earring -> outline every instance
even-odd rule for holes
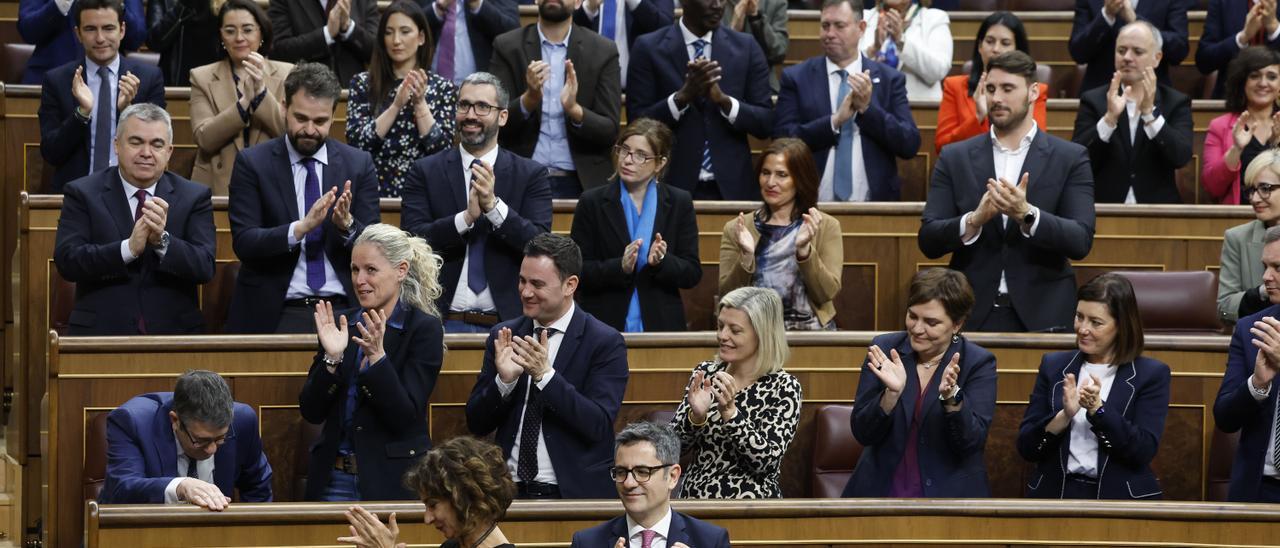
[[[959,342],[960,338],[958,332],[954,333],[950,341],[954,344]]]

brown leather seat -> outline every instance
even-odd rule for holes
[[[1125,276],[1133,285],[1141,316],[1144,332],[1200,332],[1211,334],[1219,332],[1221,328],[1216,311],[1217,283],[1213,272],[1203,271],[1117,271],[1116,273]]]
[[[1169,76],[1173,88],[1187,95],[1192,99],[1210,99],[1217,75],[1216,71],[1208,75],[1203,74],[1193,65],[1178,65],[1169,67]]]
[[[1086,65],[1053,66],[1053,73],[1048,82],[1050,98],[1079,98],[1084,75],[1086,69]]]
[[[850,478],[859,459],[863,448],[853,436],[850,425],[850,420],[853,408],[849,405],[824,405],[819,408],[816,415],[815,436],[813,450],[811,480],[812,484],[812,498],[839,498]]]
[[[5,43],[0,57],[0,80],[7,84],[17,84],[21,82],[24,71],[34,50],[34,45],[19,43]]]
[[[226,319],[240,266],[238,261],[223,263],[217,263],[213,279],[201,287],[202,311],[205,321],[206,332],[212,334],[221,333]]]
[[[50,269],[50,303],[49,316],[50,328],[62,336],[66,335],[69,327],[69,318],[74,307],[76,284],[62,278],[55,267],[54,269]]]
[[[107,419],[109,413],[104,411],[96,414],[88,422],[85,433],[84,462],[82,476],[83,494],[84,500],[96,500],[103,487],[105,479],[108,449],[107,436]]]
[[[1206,500],[1213,501],[1227,501],[1231,471],[1239,439],[1239,432],[1229,434],[1215,428],[1211,440],[1206,481]]]

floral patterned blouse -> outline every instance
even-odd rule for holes
[[[402,81],[397,79],[382,107],[370,98],[370,78],[368,72],[361,72],[354,77],[350,85],[346,134],[348,144],[368,152],[373,156],[380,183],[380,197],[399,197],[405,175],[414,161],[453,146],[457,90],[452,82],[432,73],[428,75],[427,102],[435,123],[427,135],[420,137],[414,117],[412,105],[406,105],[398,114],[386,137],[379,137],[376,131],[376,119],[390,103]]]

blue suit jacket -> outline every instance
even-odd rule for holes
[[[92,118],[87,124],[74,114],[79,102],[72,96],[72,83],[76,69],[85,65],[85,59],[81,57],[48,72],[45,76],[38,116],[41,129],[40,150],[42,158],[56,167],[52,183],[54,192],[59,194],[66,183],[89,174],[91,153],[90,147]],[[165,108],[164,85],[162,74],[158,68],[122,57],[119,69],[119,75],[131,72],[140,79],[139,88],[131,104],[152,103]],[[118,118],[119,110],[113,116]]]
[[[1269,396],[1261,402],[1254,400],[1246,381],[1253,373],[1258,349],[1253,345],[1250,330],[1255,322],[1265,317],[1280,317],[1280,305],[1273,305],[1255,314],[1240,319],[1236,324],[1230,344],[1226,369],[1214,406],[1214,416],[1218,429],[1228,433],[1241,432],[1231,471],[1231,478],[1228,491],[1228,500],[1238,502],[1259,502],[1259,485],[1262,477],[1263,463],[1268,447],[1277,395],[1276,384],[1280,379],[1273,381]]]
[[[302,249],[302,244],[289,248],[287,235],[290,223],[299,219],[296,191],[285,140],[286,135],[240,151],[237,155],[229,186],[229,211],[233,249],[242,265],[228,314],[226,331],[233,333],[273,333],[278,325],[288,287]],[[322,170],[321,194],[334,187],[340,193],[346,180],[352,183],[352,202],[350,211],[354,219],[350,235],[342,234],[328,218],[322,225],[324,253],[341,283],[349,301],[355,302],[350,273],[351,245],[365,226],[379,222],[380,217],[378,180],[370,154],[333,139],[326,139],[328,165]]]
[[[640,36],[667,26],[674,22],[674,2],[670,0],[646,0],[640,2],[634,10],[627,10],[624,3],[618,3],[624,11],[625,26],[627,30],[628,46],[632,46]],[[584,7],[580,7],[573,14],[575,24],[586,27],[598,33],[601,31],[601,18],[602,10],[598,12],[595,18],[588,16]]]
[[[683,543],[692,548],[730,548],[729,537],[726,529],[681,513],[673,509],[666,545],[671,546],[678,542]],[[571,548],[597,548],[612,547],[618,538],[628,538],[628,532],[626,516],[619,516],[594,527],[575,532],[572,538]]]
[[[713,169],[723,200],[760,200],[760,192],[752,168],[748,133],[762,139],[769,135],[773,125],[773,113],[768,65],[760,48],[752,36],[722,26],[713,31],[711,59],[719,63],[723,73],[719,84],[723,93],[738,100],[740,107],[734,123],[730,124],[715,105],[699,98],[690,104],[677,122],[672,116],[666,100],[684,84],[689,55],[678,22],[643,36],[635,42],[629,63],[627,81],[631,84],[625,101],[628,119],[652,118],[672,127],[676,140],[668,168],[668,183],[692,193],[696,186],[703,156],[703,143],[709,143]]]
[[[905,89],[905,75],[891,67],[863,57],[863,69],[870,72],[873,83],[872,101],[866,112],[855,115],[854,120],[862,136],[861,144],[871,201],[899,201],[901,182],[898,177],[895,156],[908,160],[915,156],[921,144],[920,133],[912,117]],[[794,137],[802,139],[813,152],[818,173],[823,174],[828,159],[838,142],[838,135],[831,130],[831,104],[825,56],[817,56],[784,70],[776,110],[777,123],[774,132],[775,137]]]
[[[612,498],[616,496],[615,486],[607,471],[614,459],[614,422],[620,408],[629,376],[625,344],[622,335],[576,306],[553,365],[556,372],[542,392],[543,412],[542,431],[563,498]],[[521,374],[514,390],[503,399],[495,381],[494,341],[502,327],[509,327],[514,336],[532,336],[534,321],[524,316],[495,325],[488,338],[482,367],[466,406],[467,426],[474,435],[485,436],[496,430],[495,440],[509,459],[519,426],[530,378],[528,374]]]
[[[1117,20],[1114,26],[1108,24],[1102,16],[1102,10],[1105,0],[1076,0],[1072,30],[1068,48],[1072,58],[1076,63],[1088,65],[1080,88],[1082,92],[1100,86],[1108,85],[1115,71],[1114,54],[1116,37],[1124,23]],[[1163,41],[1163,58],[1156,70],[1160,84],[1172,85],[1168,75],[1168,67],[1179,65],[1189,53],[1188,10],[1192,8],[1192,2],[1188,0],[1142,0],[1135,10],[1136,16],[1153,24],[1161,33]]]
[[[166,227],[172,239],[162,259],[151,247],[127,265],[121,256],[120,243],[130,237],[134,222],[117,168],[112,167],[74,181],[66,186],[54,250],[54,262],[63,278],[76,284],[76,299],[69,321],[71,335],[136,335],[139,314],[145,319],[148,334],[181,334],[202,332],[204,321],[199,306],[198,286],[212,279],[215,269],[215,230],[212,216],[211,189],[167,171],[153,186],[153,193],[170,204]]]
[[[173,392],[157,392],[136,396],[111,412],[108,418],[108,458],[105,483],[98,500],[104,504],[159,504],[164,502],[164,491],[168,484],[178,474],[176,439],[168,415],[173,403]],[[214,482],[226,496],[231,497],[234,489],[239,489],[241,502],[272,502],[272,470],[263,451],[258,429],[258,419],[252,408],[242,403],[235,403],[233,417],[225,445],[218,448],[214,458]]]
[[[513,0],[484,0],[478,13],[472,13],[467,9],[461,10],[466,16],[468,35],[475,61],[477,71],[488,71],[489,62],[492,56],[492,45],[497,36],[520,27],[520,22],[517,2]],[[432,0],[416,0],[427,16],[431,32],[430,36],[435,43],[432,50],[437,52],[444,21],[438,17]]]
[[[1223,97],[1226,72],[1229,63],[1241,51],[1236,42],[1236,36],[1244,27],[1250,3],[1224,0],[1209,0],[1206,17],[1196,53],[1195,64],[1202,74],[1207,74],[1219,71],[1212,97],[1218,99]],[[1273,49],[1280,49],[1280,37],[1276,40],[1267,42],[1267,46]]]
[[[989,351],[962,338],[949,346],[939,367],[945,367],[955,353],[961,353],[959,384],[964,393],[963,407],[955,413],[946,413],[938,399],[938,387],[943,375],[941,371],[935,373],[924,392],[919,429],[918,459],[924,496],[929,498],[990,497],[984,458],[984,449],[996,402],[996,359]],[[854,436],[865,448],[852,476],[843,493],[843,497],[884,497],[889,495],[894,474],[905,453],[917,398],[920,392],[918,375],[908,374],[906,387],[895,408],[887,415],[880,407],[880,399],[885,387],[864,361],[850,424]],[[881,334],[872,341],[888,355],[891,349],[896,349],[908,371],[915,371],[915,355],[906,332]]]
[[[485,270],[490,291],[500,317],[504,320],[520,317],[522,308],[517,290],[518,273],[525,244],[535,236],[550,230],[552,215],[552,197],[545,166],[500,148],[494,167],[496,196],[508,205],[508,216],[496,231],[487,219],[477,220],[472,229],[489,232],[485,250]],[[402,192],[402,228],[425,238],[444,261],[439,277],[444,290],[437,303],[442,312],[448,311],[458,285],[470,235],[459,235],[454,224],[454,215],[466,209],[468,197],[459,148],[453,147],[416,161],[407,173]]]
[[[49,70],[70,62],[83,54],[83,48],[74,34],[75,23],[71,11],[64,15],[53,0],[20,0],[17,29],[25,43],[36,45],[23,76],[22,83],[40,85]],[[122,51],[134,51],[142,46],[147,36],[147,27],[142,0],[123,0],[124,10],[125,34],[121,44]]]
[[[1162,492],[1150,465],[1157,452],[1167,413],[1170,396],[1170,370],[1166,363],[1140,356],[1135,362],[1120,365],[1101,412],[1090,419],[1091,429],[1098,438],[1098,499],[1160,499]],[[1085,356],[1077,350],[1045,354],[1042,360],[1034,389],[1024,415],[1017,440],[1018,451],[1026,459],[1038,465],[1027,487],[1029,496],[1039,498],[1062,498],[1069,454],[1070,428],[1058,436],[1046,432],[1045,427],[1062,408],[1062,388],[1065,375],[1074,374],[1078,380]]]

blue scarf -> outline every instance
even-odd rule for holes
[[[624,183],[619,180],[620,196],[631,243],[638,239],[642,240],[634,272],[636,275],[647,266],[647,258],[649,254],[656,214],[656,180],[651,179],[647,186],[641,210],[637,211]],[[644,328],[640,310],[638,290],[633,289],[625,324],[625,332],[643,332]]]

